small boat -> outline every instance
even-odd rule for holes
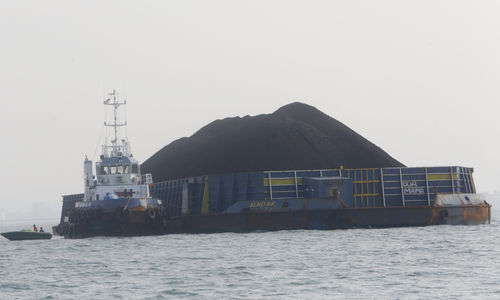
[[[37,232],[29,230],[23,230],[21,231],[6,232],[0,234],[11,241],[22,240],[31,240],[46,239],[50,239],[52,238],[52,234],[48,232]]]

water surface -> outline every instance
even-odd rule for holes
[[[336,230],[332,231],[288,231],[239,234],[185,234],[150,237],[116,238],[97,238],[70,240],[56,237],[51,240],[11,242],[0,236],[0,299],[73,299],[77,298],[92,299],[201,299],[233,298],[238,299],[287,299],[292,298],[329,299],[336,298],[367,299],[478,298],[500,298],[500,238],[499,223],[500,209],[494,209],[492,224],[477,226],[436,226],[409,228]],[[9,224],[1,229],[28,228],[30,224]]]

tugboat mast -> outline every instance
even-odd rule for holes
[[[113,106],[113,123],[104,122],[105,126],[114,128],[114,137],[111,141],[111,145],[103,145],[103,153],[106,157],[115,156],[129,155],[127,138],[122,139],[122,144],[120,145],[118,144],[119,134],[119,127],[126,126],[127,122],[126,121],[119,123],[118,114],[118,110],[121,105],[125,105],[127,101],[119,102],[118,98],[118,94],[115,89],[113,92],[107,95],[111,96],[104,101],[104,105]],[[111,153],[107,150],[111,149]]]

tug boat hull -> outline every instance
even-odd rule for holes
[[[134,236],[157,235],[162,234],[161,218],[159,216],[161,212],[159,206],[146,209],[142,207],[130,208],[118,207],[114,209],[97,208],[83,209],[76,209],[71,212],[69,216],[69,222],[60,223],[55,231],[66,238],[82,238],[100,236]]]

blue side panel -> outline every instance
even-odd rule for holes
[[[247,198],[248,188],[248,174],[246,173],[239,173],[235,175],[234,189],[233,192],[234,198],[235,196],[234,202],[241,201],[245,201],[248,197]]]
[[[295,192],[295,185],[273,185],[272,187],[273,197],[274,197],[278,196],[276,195],[282,192],[293,191]],[[269,187],[266,187],[266,194],[269,194]]]
[[[153,197],[162,200],[165,207],[168,213],[172,215],[179,215],[181,212],[181,207],[182,187],[184,180],[172,180],[154,184],[151,188],[150,191]]]
[[[226,175],[221,175],[221,190],[222,194],[220,198],[221,198],[222,202],[221,200],[218,207],[218,212],[225,210],[228,207],[232,205],[233,201],[233,200],[236,195],[233,195],[235,188],[234,180],[235,174],[224,174]]]
[[[273,190],[273,199],[288,198],[294,198],[296,197],[296,193],[295,188],[293,191],[289,190],[282,191],[276,192],[278,191]],[[268,194],[265,195],[268,196]]]
[[[386,194],[385,197],[386,206],[402,206],[402,199],[400,194],[394,193],[392,194]]]
[[[224,200],[220,198],[221,190],[221,180],[220,176],[214,175],[210,175],[209,178],[209,211],[212,212],[218,212],[219,202],[223,201]]]
[[[264,190],[265,188],[263,183],[264,181],[264,173],[249,173],[248,182],[248,196],[247,200],[260,200],[265,198],[264,194]]]
[[[323,170],[322,173],[322,177],[340,177],[341,175],[341,171],[339,170]]]
[[[203,196],[204,182],[204,178],[202,177],[195,177],[197,178],[193,178],[192,182],[189,183],[188,198],[189,214],[197,214],[201,213],[202,202]]]
[[[425,168],[415,168],[409,167],[411,168],[401,168],[403,176],[404,175],[421,174],[425,174]]]
[[[297,177],[320,177],[321,175],[321,171],[319,170],[315,171],[297,171]]]
[[[387,206],[396,206],[433,205],[435,197],[439,193],[475,193],[475,190],[472,177],[472,169],[461,167],[430,167],[426,168],[391,168],[383,169],[384,177],[383,175],[384,192]]]
[[[383,171],[384,171],[384,175],[395,175],[399,176],[399,172],[400,168],[384,168]]]
[[[421,174],[402,174],[404,180],[412,180],[421,181],[425,181],[426,179],[425,173]],[[399,176],[393,176],[394,179],[399,180]]]
[[[350,184],[349,188],[342,187],[340,199],[349,206],[357,207],[408,206],[433,205],[436,195],[440,193],[476,193],[472,176],[473,168],[450,166],[443,167],[420,167],[402,168],[326,170],[306,170],[238,173],[202,176],[185,179],[172,180],[156,183],[151,188],[151,192],[154,197],[162,200],[170,215],[181,215],[183,185],[188,184],[188,206],[190,214],[200,214],[202,205],[206,178],[209,184],[209,212],[222,212],[239,201],[249,201],[276,200],[280,199],[320,197],[326,196],[332,187],[325,182],[319,183],[314,183],[315,187],[311,187],[311,178],[340,177]],[[311,189],[323,190],[322,195],[311,193]],[[271,176],[271,185],[269,180]]]
[[[450,168],[452,167],[432,167],[428,168],[428,174],[433,174],[440,173],[438,174],[445,173],[450,173]]]

